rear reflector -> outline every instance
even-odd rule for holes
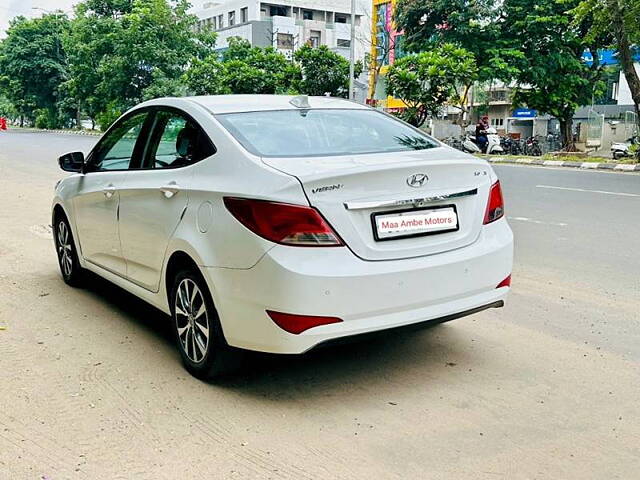
[[[318,211],[311,207],[306,206],[242,198],[224,197],[224,203],[227,209],[237,220],[254,233],[266,239],[276,243],[295,246],[342,246],[343,242]]]
[[[298,334],[317,326],[342,322],[342,319],[335,317],[299,315],[284,313],[267,310],[266,312],[273,321],[281,328],[289,333]]]
[[[501,182],[497,181],[490,187],[489,198],[487,204],[484,221],[483,223],[487,224],[497,220],[504,215],[504,203],[500,183]]]
[[[496,288],[506,287],[510,287],[511,285],[511,274],[508,276],[502,281],[498,284]]]

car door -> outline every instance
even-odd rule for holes
[[[130,164],[142,155],[144,144],[141,140],[149,114],[148,110],[131,114],[117,122],[103,137],[88,157],[84,175],[79,179],[78,192],[74,199],[74,209],[80,247],[84,259],[117,274],[124,276],[127,272],[121,249],[117,219],[120,199],[120,190],[124,184]]]
[[[188,206],[190,180],[193,175],[191,165],[216,153],[213,145],[200,126],[182,111],[168,108],[157,108],[153,117],[151,133],[140,165],[131,164],[125,187],[120,193],[120,209],[119,224],[122,253],[127,265],[127,279],[151,291],[157,291],[160,284],[161,272],[168,243]]]

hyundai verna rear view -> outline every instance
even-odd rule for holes
[[[59,158],[61,168],[74,173],[57,184],[53,206],[54,238],[62,275],[68,285],[82,285],[88,269],[171,315],[176,342],[186,368],[197,377],[211,377],[228,370],[240,349],[295,355],[336,339],[420,323],[441,322],[502,305],[510,287],[513,235],[506,221],[500,183],[488,162],[450,148],[385,113],[341,99],[318,97],[262,96],[213,96],[158,99],[139,105],[118,119],[86,157],[77,151]]]

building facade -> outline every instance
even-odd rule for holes
[[[351,43],[351,23],[350,0],[280,0],[273,2],[264,2],[257,0],[229,0],[220,2],[206,1],[201,8],[195,12],[199,19],[199,26],[211,28],[218,33],[217,48],[223,52],[228,46],[229,37],[238,37],[246,39],[254,46],[266,47],[271,46],[288,56],[305,44],[313,46],[326,45],[333,51],[349,59]],[[356,11],[356,23],[356,40],[368,37],[368,26],[364,19],[367,14],[364,10]],[[362,60],[368,47],[364,41],[355,41],[355,60]]]
[[[369,91],[368,98],[370,104],[392,111],[396,109],[405,108],[405,103],[386,94],[386,75],[390,66],[397,59],[402,57],[404,53],[403,46],[403,32],[396,29],[393,19],[394,10],[397,0],[373,0],[371,20],[371,41],[369,79]]]

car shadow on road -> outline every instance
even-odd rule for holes
[[[378,384],[387,386],[399,382],[404,382],[409,378],[419,378],[424,382],[428,376],[436,383],[456,365],[472,363],[472,356],[464,344],[468,338],[453,326],[440,324],[415,330],[397,330],[343,344],[324,347],[301,355],[273,355],[249,352],[243,369],[232,376],[211,383],[217,386],[245,394],[275,401],[284,398],[308,398],[318,394],[322,395],[343,394],[356,390],[365,385],[370,388]]]
[[[169,317],[162,312],[141,299],[110,282],[90,272],[86,272],[87,280],[83,288],[85,292],[90,294],[98,302],[106,303],[111,311],[119,312],[124,320],[131,320],[143,328],[146,332],[158,337],[170,348],[174,348],[174,344]]]
[[[314,395],[348,395],[345,385],[355,390],[360,385],[392,384],[401,378],[428,377],[435,383],[444,378],[450,377],[452,367],[473,364],[473,352],[470,348],[468,333],[455,327],[455,322],[405,330],[393,330],[343,344],[322,347],[301,355],[279,355],[245,351],[242,367],[231,375],[207,382],[211,388],[220,388],[270,401],[303,398]],[[123,321],[131,321],[144,329],[146,333],[160,338],[177,364],[181,361],[174,343],[169,317],[140,299],[99,277],[92,275],[85,290],[97,300],[107,303],[110,309],[121,314]]]

